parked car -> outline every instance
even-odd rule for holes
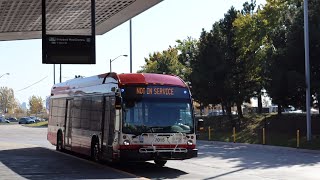
[[[11,122],[18,122],[17,118],[13,117],[10,117],[6,119],[9,120]]]
[[[19,124],[30,124],[35,123],[35,120],[32,119],[28,117],[23,117],[19,119]]]
[[[42,121],[41,118],[39,118],[35,116],[30,116],[29,118],[33,119],[34,120],[36,121],[34,122],[38,122]]]
[[[214,110],[210,112],[209,112],[207,116],[209,117],[212,116],[219,116],[223,115],[223,111],[221,110]],[[226,113],[226,112],[225,111],[225,113]]]
[[[3,117],[0,117],[0,123],[9,123],[11,122]]]

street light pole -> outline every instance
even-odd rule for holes
[[[308,14],[308,0],[304,0],[304,27],[305,51],[305,67],[306,85],[306,107],[307,125],[307,141],[311,141],[312,136],[311,127],[311,114],[310,109],[311,111],[310,103],[311,105],[310,88],[310,71],[309,52],[309,33]]]
[[[132,23],[131,18],[129,23],[130,29],[130,73],[132,73]]]
[[[109,63],[110,67],[110,72],[112,72],[112,66],[111,65],[112,61],[111,58]]]
[[[5,75],[10,75],[10,73],[5,73],[4,75],[3,73],[0,77],[0,78],[4,76]]]
[[[129,56],[127,55],[120,55],[115,58],[113,59],[110,59],[109,65],[110,63],[110,72],[112,72],[112,68],[111,63],[120,57],[124,56],[125,57]]]

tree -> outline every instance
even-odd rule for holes
[[[251,3],[246,2],[243,6],[243,9],[236,20],[235,19],[234,25],[236,28],[236,37],[235,44],[240,48],[238,49],[239,57],[244,61],[244,71],[246,72],[247,84],[249,84],[247,91],[247,95],[252,96],[258,96],[258,113],[262,113],[262,101],[261,97],[263,88],[264,90],[268,85],[267,77],[269,76],[268,69],[268,65],[271,63],[268,63],[270,52],[270,47],[269,40],[267,36],[266,26],[267,22],[261,14],[262,11],[259,6],[255,12],[256,2],[252,0]]]
[[[226,13],[224,18],[214,24],[213,29],[209,32],[203,31],[201,34],[198,46],[198,53],[195,61],[191,63],[192,71],[190,77],[193,88],[193,94],[195,98],[206,105],[209,104],[217,104],[221,103],[222,107],[226,109],[227,113],[231,116],[231,107],[235,102],[237,105],[238,112],[240,119],[242,115],[241,103],[247,98],[248,93],[247,91],[249,83],[245,83],[248,81],[244,62],[239,58],[238,51],[238,47],[235,43],[236,36],[233,24],[237,17],[237,12],[232,6],[231,9]]]
[[[304,20],[302,0],[297,0],[281,1],[279,0],[274,2],[271,1],[267,3],[267,11],[265,11],[266,15],[270,14],[273,11],[271,7],[277,8],[281,8],[281,16],[277,26],[271,34],[272,40],[277,51],[274,54],[274,61],[271,68],[272,70],[272,77],[271,81],[273,84],[270,89],[270,94],[274,102],[279,103],[279,111],[281,111],[281,106],[293,105],[295,107],[305,109],[305,91],[306,87],[305,80],[304,51],[304,30],[303,26]],[[311,0],[309,3],[309,20],[310,42],[310,56],[311,94],[317,101],[317,93],[320,89],[320,83],[319,72],[320,64],[318,60],[320,56],[319,52],[320,48],[319,21],[320,13],[318,10],[320,7],[319,1]],[[281,77],[282,82],[278,82]]]
[[[13,89],[6,87],[0,87],[0,112],[1,110],[3,114],[4,113],[12,112],[13,110],[16,106],[14,95],[14,93]]]
[[[192,71],[192,67],[191,66],[192,62],[196,61],[196,56],[198,52],[198,42],[197,40],[190,37],[189,37],[185,40],[179,40],[175,41],[179,44],[175,47],[178,51],[178,60],[183,66],[182,70],[183,72],[181,73],[182,77],[180,77],[186,81],[186,82],[190,82],[190,75]]]
[[[243,58],[251,59],[249,63],[245,63],[249,66],[251,62],[252,79],[255,83],[256,89],[254,90],[257,94],[258,98],[259,111],[260,113],[262,108],[261,97],[261,89],[266,89],[272,98],[274,102],[278,104],[278,112],[281,113],[282,105],[287,106],[292,99],[290,94],[296,96],[295,90],[297,86],[295,84],[300,81],[300,76],[288,68],[293,61],[288,56],[288,46],[293,43],[288,43],[288,37],[290,33],[293,22],[296,18],[297,13],[301,10],[301,0],[267,0],[266,4],[262,9],[258,8],[257,12],[253,13],[249,13],[249,10],[254,8],[247,3],[244,4],[244,9],[239,17],[235,22],[235,26],[237,27],[237,40],[236,42],[240,48],[240,53]],[[296,78],[294,82],[290,82],[289,75],[293,75]],[[299,43],[294,46],[294,47],[298,47]],[[299,26],[302,27],[300,22]]]
[[[219,23],[215,23],[211,32],[207,32],[203,30],[200,37],[198,47],[198,53],[196,54],[195,61],[191,61],[192,71],[190,77],[192,88],[193,97],[201,104],[202,102],[204,105],[213,104],[217,104],[222,102],[222,98],[224,91],[224,84],[226,65],[223,59],[223,53],[221,43],[222,43],[221,34]]]
[[[151,73],[168,74],[179,75],[184,72],[183,71],[184,66],[178,61],[178,50],[174,47],[170,47],[162,52],[156,52],[152,54],[149,54],[149,58],[145,58],[146,63],[139,72]]]
[[[222,46],[224,53],[224,59],[226,63],[226,73],[227,73],[224,86],[228,93],[228,95],[224,98],[227,109],[227,113],[231,116],[231,106],[236,103],[239,118],[243,118],[241,104],[246,100],[249,93],[250,86],[250,82],[248,82],[248,72],[246,71],[245,60],[240,57],[239,52],[239,47],[236,43],[236,28],[234,24],[238,16],[238,11],[232,6],[225,15],[224,19],[220,20],[220,26],[222,34],[223,42]],[[249,7],[246,11],[249,11],[253,7]],[[249,6],[254,6],[253,4]]]
[[[44,107],[43,106],[43,101],[41,97],[38,97],[33,95],[33,96],[29,98],[29,102],[30,110],[32,114],[36,114],[42,111]]]

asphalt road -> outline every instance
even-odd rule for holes
[[[198,142],[199,153],[199,157],[193,159],[181,161],[169,161],[164,168],[156,167],[152,162],[120,164],[114,165],[101,165],[69,155],[55,152],[54,147],[49,144],[46,139],[46,128],[30,128],[17,125],[6,126],[2,125],[0,129],[0,179],[107,179],[140,179],[144,177],[150,179],[203,179],[207,180],[212,179],[261,179],[265,180],[276,179],[320,179],[320,151],[308,151],[285,148],[227,143]]]

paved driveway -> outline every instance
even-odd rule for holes
[[[241,144],[198,141],[199,157],[192,159],[181,161],[169,161],[164,168],[157,167],[153,162],[133,163],[128,163],[109,166],[94,163],[69,155],[58,153],[53,150],[54,146],[50,145],[46,139],[46,128],[31,128],[18,125],[10,125],[6,126],[0,126],[0,179],[88,179],[136,179],[139,177],[144,177],[152,179],[241,179],[263,180],[278,179],[311,179],[320,180],[320,151],[299,150],[292,148],[286,148],[257,145],[251,145]]]

